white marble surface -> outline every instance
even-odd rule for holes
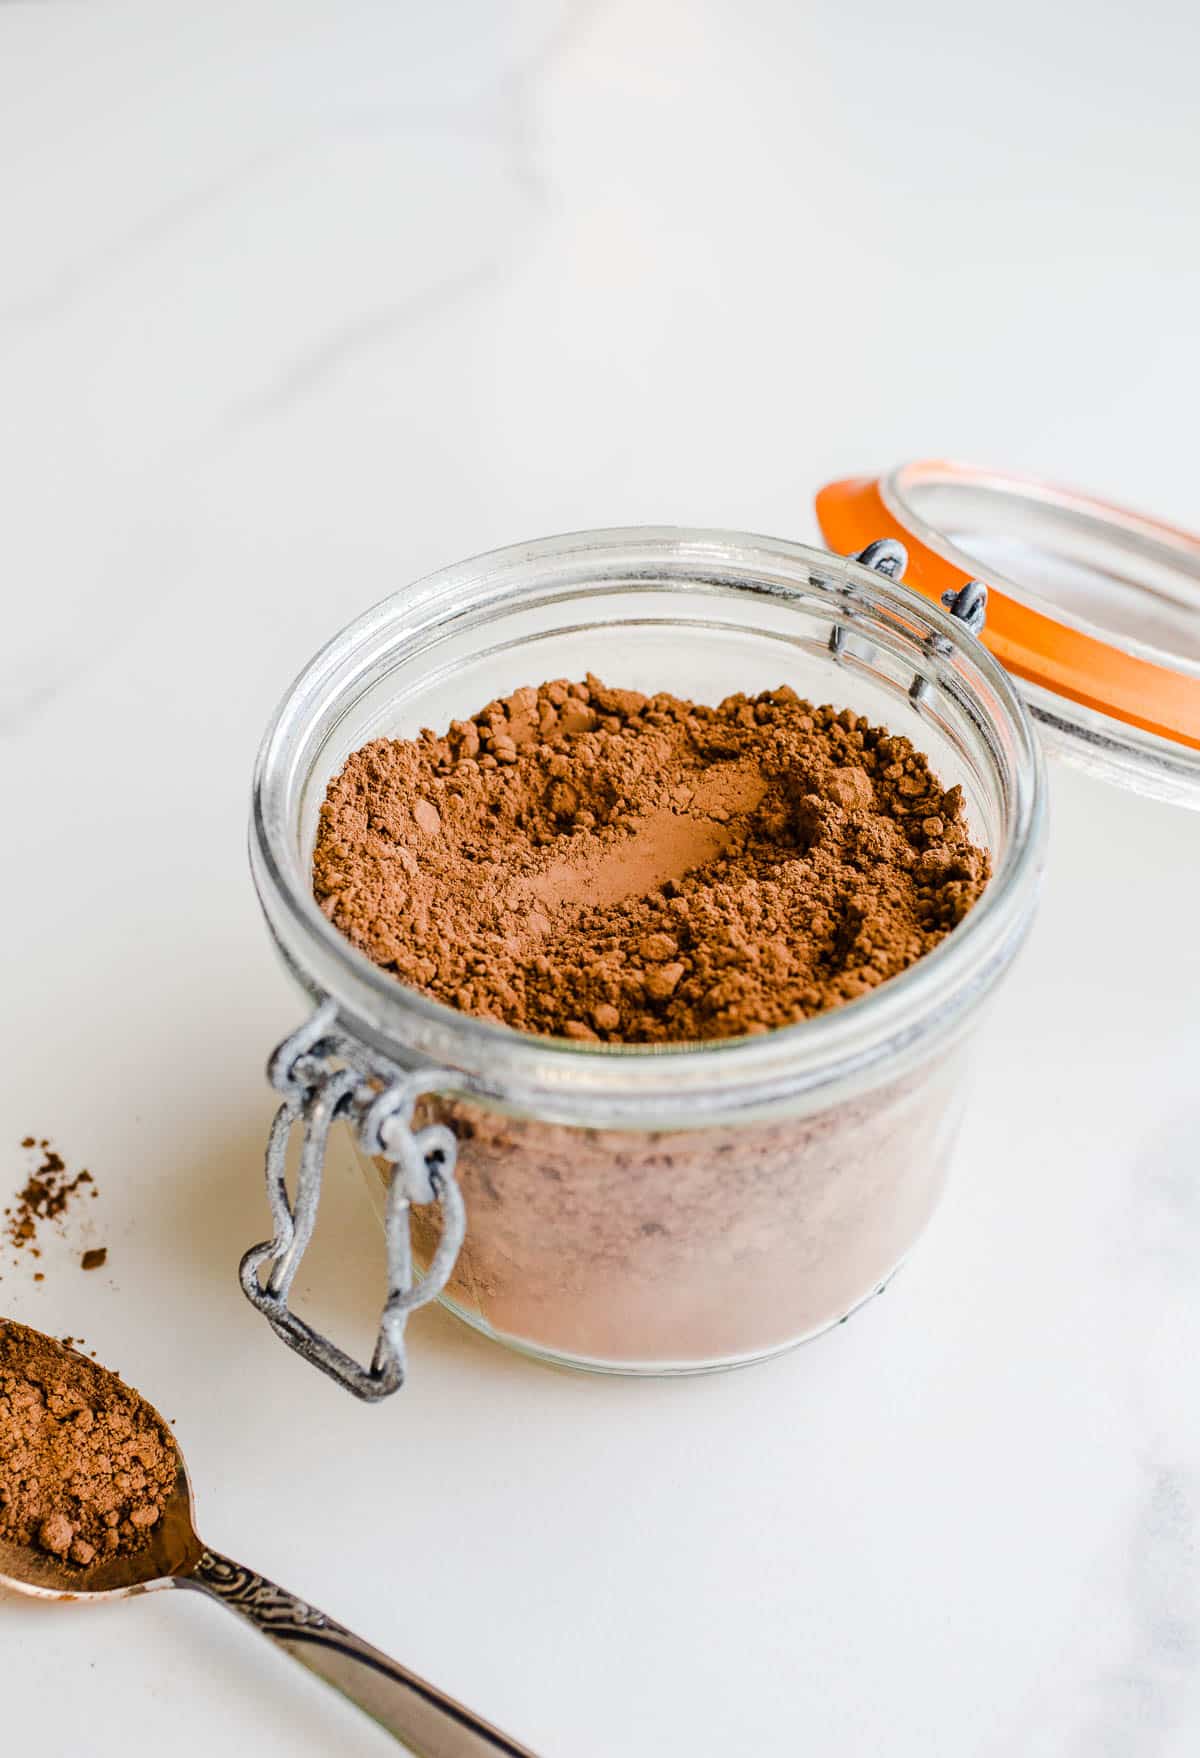
[[[1197,524],[1195,8],[885,6],[682,0],[458,0],[437,6],[213,0],[202,6],[0,6],[0,755],[4,796],[2,1177],[16,1183],[25,1131],[47,1132],[102,1182],[94,1225],[110,1269],[84,1279],[58,1244],[41,1283],[1,1265],[0,1310],[86,1338],[178,1420],[210,1541],[284,1580],[554,1757],[1190,1758],[1200,1744],[1198,1019],[1200,924],[1191,905],[1200,819],[1055,773],[1051,874],[1036,936],[987,1024],[953,1191],[911,1269],[849,1327],[771,1367],[667,1386],[569,1378],[508,1358],[435,1313],[414,1325],[412,1385],[388,1407],[362,1410],[284,1351],[241,1301],[233,1266],[262,1226],[263,1055],[298,1015],[260,924],[242,853],[247,774],[261,726],[290,675],[349,614],[428,567],[503,541],[582,525],[676,519],[812,537],[811,492],[829,476],[936,451],[1072,479]],[[204,1754],[251,1742],[262,1758],[384,1752],[385,1739],[205,1604],[173,1595],[94,1613],[0,1602],[5,1751]],[[360,1339],[371,1326],[377,1239],[363,1192],[338,1168],[304,1298]]]

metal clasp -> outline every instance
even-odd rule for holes
[[[941,602],[951,615],[960,621],[978,639],[985,625],[988,594],[987,585],[973,578],[958,590],[951,589],[942,594]],[[918,708],[928,695],[930,687],[928,679],[916,673],[909,689],[909,700]],[[947,656],[953,649],[947,638],[938,634],[931,634],[925,643],[931,654]]]
[[[891,537],[874,541],[858,552],[854,552],[846,558],[879,573],[892,581],[900,581],[908,562],[907,550],[901,542]],[[839,620],[832,625],[828,643],[829,652],[839,660],[845,648],[846,626]],[[863,657],[873,657],[875,649],[870,646]]]
[[[985,625],[988,596],[988,587],[981,581],[973,578],[957,591],[950,589],[942,594],[941,602],[951,615],[961,620],[976,637],[980,636]]]
[[[266,1318],[280,1340],[363,1401],[378,1401],[400,1389],[406,1374],[405,1328],[411,1312],[437,1298],[451,1276],[465,1233],[465,1207],[455,1175],[457,1145],[453,1132],[443,1124],[412,1130],[413,1109],[419,1096],[452,1085],[456,1077],[438,1068],[406,1073],[337,1029],[336,1006],[326,1001],[303,1026],[279,1045],[268,1063],[268,1079],[284,1097],[271,1126],[266,1152],[266,1185],[274,1232],[271,1240],[252,1247],[242,1258],[238,1276],[245,1296]],[[365,1152],[393,1163],[385,1211],[387,1293],[372,1361],[366,1368],[298,1317],[289,1307],[289,1294],[316,1224],[329,1131],[339,1118],[354,1128]],[[441,1205],[442,1225],[439,1243],[421,1281],[415,1283],[409,1222],[410,1206],[435,1202]],[[286,1175],[287,1146],[297,1126],[302,1133],[295,1199],[289,1196]],[[258,1272],[269,1263],[265,1284]]]
[[[988,590],[984,582],[973,579],[957,590],[951,589],[942,594],[941,604],[977,637],[981,635],[985,624]],[[884,538],[873,542],[847,558],[882,574],[893,581],[901,582],[908,560],[906,547],[896,539]],[[918,707],[929,693],[929,681],[920,674],[915,674],[908,691],[909,700]],[[943,655],[952,651],[949,641],[943,636],[931,634],[925,643],[931,654]],[[836,656],[840,655],[844,644],[845,630],[843,624],[834,624],[829,641],[829,650]]]
[[[895,538],[885,538],[874,541],[859,551],[851,554],[849,559],[880,573],[894,581],[901,581],[908,562],[908,553],[905,545]]]

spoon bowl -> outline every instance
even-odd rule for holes
[[[419,1758],[535,1758],[534,1754],[303,1600],[206,1546],[196,1533],[192,1487],[183,1457],[172,1437],[177,1469],[174,1488],[144,1547],[131,1555],[111,1557],[81,1568],[32,1546],[0,1539],[0,1590],[65,1601],[112,1601],[163,1589],[186,1588],[202,1592],[232,1609],[370,1715]],[[77,1362],[75,1353],[56,1340],[14,1325],[13,1329],[37,1337],[40,1346]],[[121,1384],[116,1375],[89,1362],[97,1383]],[[7,1324],[0,1318],[0,1338]]]
[[[105,1559],[83,1569],[42,1551],[0,1539],[0,1589],[46,1598],[72,1600],[114,1600],[178,1585],[178,1578],[193,1572],[205,1551],[194,1527],[194,1499],[184,1461],[176,1448],[178,1467],[174,1490],[146,1546],[136,1554]]]

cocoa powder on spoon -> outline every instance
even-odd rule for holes
[[[160,1519],[176,1483],[178,1460],[173,1441],[155,1411],[132,1388],[79,1354],[65,1351],[37,1331],[11,1320],[0,1319],[0,1540],[34,1547],[86,1569],[95,1561],[141,1551]]]

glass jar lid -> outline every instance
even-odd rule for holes
[[[817,495],[817,514],[825,539],[837,550],[852,551],[879,537],[897,537],[910,553],[904,582],[936,601],[978,577],[990,588],[985,643],[1012,674],[1053,747],[1084,767],[1146,794],[1200,808],[1200,537],[1079,493],[1012,476],[933,459],[904,464],[882,477],[855,478],[832,483]]]

